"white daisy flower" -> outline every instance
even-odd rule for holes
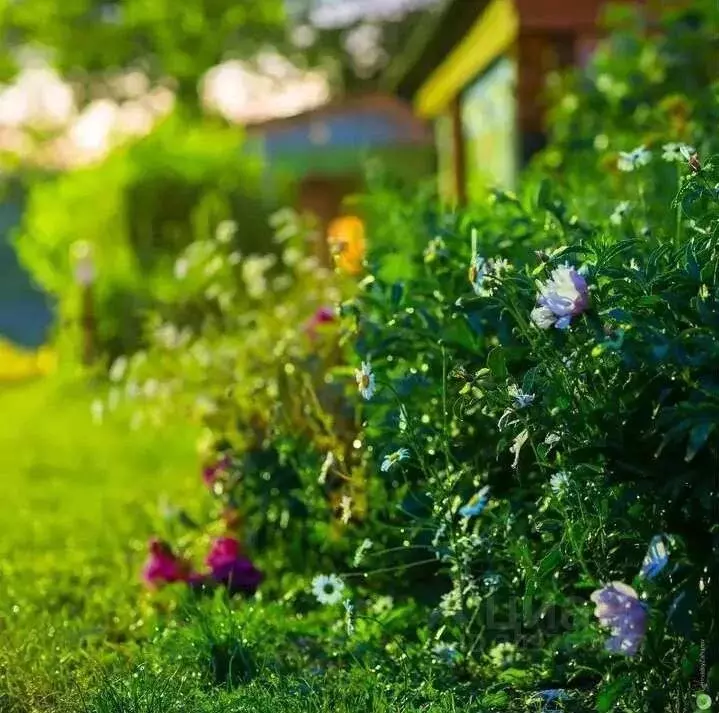
[[[410,454],[408,448],[401,448],[396,451],[387,455],[382,462],[381,467],[381,472],[387,472],[398,463],[409,458]]]
[[[555,494],[559,494],[565,490],[569,482],[569,477],[568,473],[564,471],[560,471],[560,472],[553,474],[550,479],[550,486],[552,490]]]
[[[380,615],[388,612],[392,610],[394,603],[394,601],[392,597],[388,595],[380,595],[371,606],[371,611],[376,614]]]
[[[617,164],[618,170],[625,172],[629,172],[646,165],[651,161],[652,153],[647,150],[645,146],[641,146],[629,152],[620,152]]]
[[[344,583],[341,578],[334,574],[329,575],[317,575],[312,581],[312,592],[319,603],[327,605],[333,605],[341,601],[345,587]]]
[[[517,647],[513,644],[508,642],[504,642],[498,644],[489,651],[489,656],[493,664],[498,667],[503,668],[515,662],[518,656],[517,651]]]
[[[667,162],[682,163],[688,161],[696,151],[692,146],[682,143],[671,142],[666,144],[662,147],[663,151],[662,155],[662,159]]]
[[[370,400],[376,392],[376,387],[375,376],[369,362],[363,361],[360,369],[355,370],[355,376],[359,392],[365,400]]]

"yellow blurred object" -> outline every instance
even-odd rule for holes
[[[365,231],[363,222],[357,216],[345,216],[336,219],[329,225],[327,240],[334,256],[337,267],[344,272],[351,274],[357,274],[361,272],[366,250]]]
[[[0,382],[17,382],[44,376],[53,373],[57,367],[57,356],[53,349],[44,346],[35,351],[27,350],[17,346],[6,340],[0,339]]]

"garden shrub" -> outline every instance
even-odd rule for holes
[[[30,178],[28,204],[17,242],[19,256],[37,283],[57,300],[61,323],[67,327],[77,321],[80,309],[78,288],[73,271],[72,245],[90,244],[95,264],[93,290],[97,348],[113,357],[140,348],[144,314],[162,304],[173,287],[172,265],[176,255],[196,237],[208,235],[221,220],[241,217],[242,230],[236,236],[238,249],[246,253],[263,251],[272,236],[266,222],[284,190],[279,183],[273,197],[262,188],[262,163],[245,147],[239,130],[207,124],[193,124],[174,115],[146,138],[117,150],[100,163],[54,176]]]
[[[337,651],[337,625],[345,628],[344,651],[369,666],[378,650],[419,687],[430,678],[481,688],[482,710],[542,709],[647,711],[688,709],[697,691],[719,683],[717,652],[717,496],[719,312],[719,165],[707,119],[718,110],[710,76],[691,94],[698,102],[689,134],[659,119],[654,140],[641,147],[642,123],[632,118],[617,144],[594,143],[588,150],[567,151],[570,134],[588,140],[630,113],[588,93],[583,117],[555,117],[557,139],[533,168],[518,195],[493,190],[487,203],[452,212],[421,193],[412,196],[376,178],[374,192],[361,200],[368,227],[366,273],[353,285],[301,257],[303,229],[290,213],[276,222],[286,272],[264,282],[271,260],[248,270],[264,287],[237,299],[232,271],[248,275],[218,235],[192,243],[178,263],[192,286],[185,294],[203,317],[190,319],[178,300],[170,324],[154,324],[151,350],[115,364],[108,404],[119,403],[121,390],[142,417],[159,420],[183,407],[199,415],[208,430],[204,476],[209,495],[189,513],[177,513],[186,526],[174,557],[200,557],[213,537],[229,535],[248,547],[266,576],[257,596],[301,617],[314,615],[312,597],[333,610],[336,626],[324,639]],[[670,55],[686,43],[686,25],[675,36],[656,35],[627,45],[651,57]],[[640,72],[630,90],[644,102],[661,100],[645,86],[657,83]],[[599,54],[604,73],[616,71],[628,55]],[[386,601],[390,619],[375,627],[377,602]],[[712,46],[708,31],[697,38],[697,55]],[[562,181],[551,167],[561,154]],[[314,311],[339,302],[337,313]],[[206,265],[217,264],[216,278],[207,276]]]

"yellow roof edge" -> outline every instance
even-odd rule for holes
[[[519,15],[512,0],[492,0],[480,17],[460,43],[419,89],[414,100],[415,112],[422,118],[428,119],[438,116],[462,90],[495,59],[512,46],[518,36],[519,28]]]

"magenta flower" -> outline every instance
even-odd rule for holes
[[[532,319],[536,325],[543,329],[553,326],[559,329],[565,329],[569,327],[572,318],[584,312],[589,307],[589,292],[587,284],[583,276],[573,267],[566,264],[553,269],[550,279],[540,286],[540,293],[537,300],[537,306],[532,312]]]
[[[319,307],[312,317],[305,323],[305,330],[310,339],[314,340],[317,336],[318,328],[322,325],[334,322],[336,317],[334,309],[327,307]]]
[[[212,488],[217,481],[227,473],[230,467],[231,461],[229,455],[223,454],[218,457],[214,463],[203,468],[203,481],[208,488]]]
[[[622,582],[612,582],[601,589],[593,592],[590,597],[596,605],[594,613],[599,620],[601,625],[610,628],[612,636],[605,642],[605,648],[611,652],[632,656],[636,654],[646,632],[647,620],[647,606],[640,601],[635,590]]]
[[[195,576],[188,562],[175,554],[169,544],[154,537],[149,544],[149,554],[144,567],[142,576],[146,584],[153,589],[163,584],[181,581],[188,581]]]
[[[254,593],[262,580],[264,576],[242,552],[240,544],[236,539],[228,537],[221,537],[214,541],[210,552],[207,557],[206,562],[210,569],[214,580],[225,585],[231,594],[242,592],[249,594]]]

